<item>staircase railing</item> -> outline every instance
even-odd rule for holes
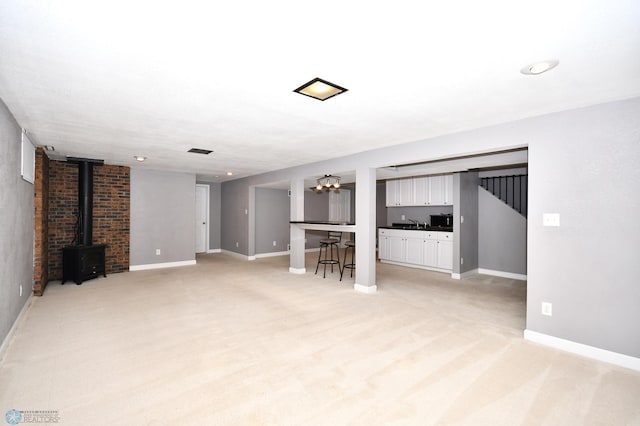
[[[508,176],[484,177],[480,178],[480,185],[485,189],[504,202],[526,218],[527,216],[528,175],[512,175]]]

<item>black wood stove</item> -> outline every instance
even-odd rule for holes
[[[105,258],[106,244],[92,244],[93,206],[93,167],[95,163],[102,164],[102,160],[79,159],[68,158],[69,161],[78,163],[78,216],[75,242],[78,244],[69,246],[63,248],[63,273],[62,284],[69,280],[79,285],[84,281],[102,275],[106,277]]]

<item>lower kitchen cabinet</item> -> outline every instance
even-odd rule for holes
[[[418,231],[410,230],[401,230],[381,228],[379,232],[379,257],[381,261],[396,264],[414,267],[451,272],[453,263],[453,233],[449,232]]]

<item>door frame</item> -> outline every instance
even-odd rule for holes
[[[198,247],[194,247],[194,251],[197,253],[208,253],[210,249],[209,245],[210,243],[209,238],[210,240],[210,185],[206,184],[196,184],[196,208],[197,210],[198,188],[204,189],[205,197],[206,214],[205,227],[205,233],[206,231],[205,240],[205,249],[203,252],[199,252],[195,251]]]

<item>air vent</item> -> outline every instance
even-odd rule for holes
[[[213,152],[212,150],[201,149],[197,148],[192,148],[187,152],[200,154],[207,155]]]

